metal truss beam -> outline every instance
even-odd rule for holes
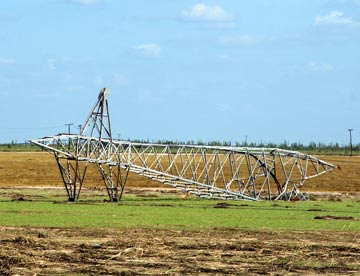
[[[148,178],[204,198],[242,200],[240,199],[255,200],[301,200],[305,198],[301,191],[305,181],[313,177],[319,176],[336,168],[336,166],[310,155],[294,151],[270,148],[227,147],[141,143],[113,140],[111,136],[110,119],[105,88],[100,93],[96,104],[89,116],[80,135],[62,134],[31,140],[31,142],[54,154],[57,161],[70,200],[76,201],[79,196],[88,163],[97,163],[109,195],[110,201],[120,201],[129,172],[133,172]],[[62,159],[66,161],[66,165],[61,164]]]

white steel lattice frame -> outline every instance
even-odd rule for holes
[[[267,199],[272,200],[283,200],[306,199],[300,190],[306,180],[333,170],[336,166],[310,155],[294,151],[271,148],[229,147],[190,145],[139,143],[112,139],[106,89],[103,89],[82,130],[80,135],[70,134],[60,134],[30,141],[55,155],[70,202],[78,200],[88,164],[93,163],[97,164],[107,189],[110,201],[120,201],[129,172],[133,172],[148,178],[204,198],[242,200],[240,199],[255,200]]]

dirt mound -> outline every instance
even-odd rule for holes
[[[324,216],[315,216],[314,219],[333,220],[358,220],[357,218],[350,216],[338,216],[326,215]]]

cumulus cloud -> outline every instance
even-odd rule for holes
[[[149,57],[160,57],[162,52],[162,50],[160,46],[156,44],[151,43],[149,44],[142,44],[134,46],[133,49],[137,53],[144,56]]]
[[[354,23],[353,19],[350,17],[344,16],[346,15],[342,12],[338,11],[332,11],[328,14],[323,16],[317,16],[315,20],[315,25],[349,25]]]
[[[189,9],[182,12],[182,17],[184,20],[195,21],[214,21],[216,22],[229,21],[233,20],[233,16],[222,8],[222,7],[217,5],[211,6],[200,3],[196,4]]]

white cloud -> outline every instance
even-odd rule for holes
[[[312,61],[310,61],[307,65],[307,69],[310,71],[315,72],[326,73],[334,70],[334,66],[332,64],[324,63],[319,63]]]
[[[337,11],[332,11],[328,14],[323,16],[317,16],[315,20],[315,25],[349,25],[354,23],[353,19],[350,17],[346,17],[343,12]]]
[[[225,11],[222,7],[217,5],[211,6],[206,5],[201,3],[197,4],[196,4],[189,9],[182,12],[182,18],[186,20],[195,21],[217,21],[215,22],[224,21],[229,21],[233,20],[233,16],[229,13]]]
[[[140,44],[142,45],[137,45],[132,48],[139,54],[148,57],[160,57],[162,52],[162,50],[160,46],[156,44]]]

